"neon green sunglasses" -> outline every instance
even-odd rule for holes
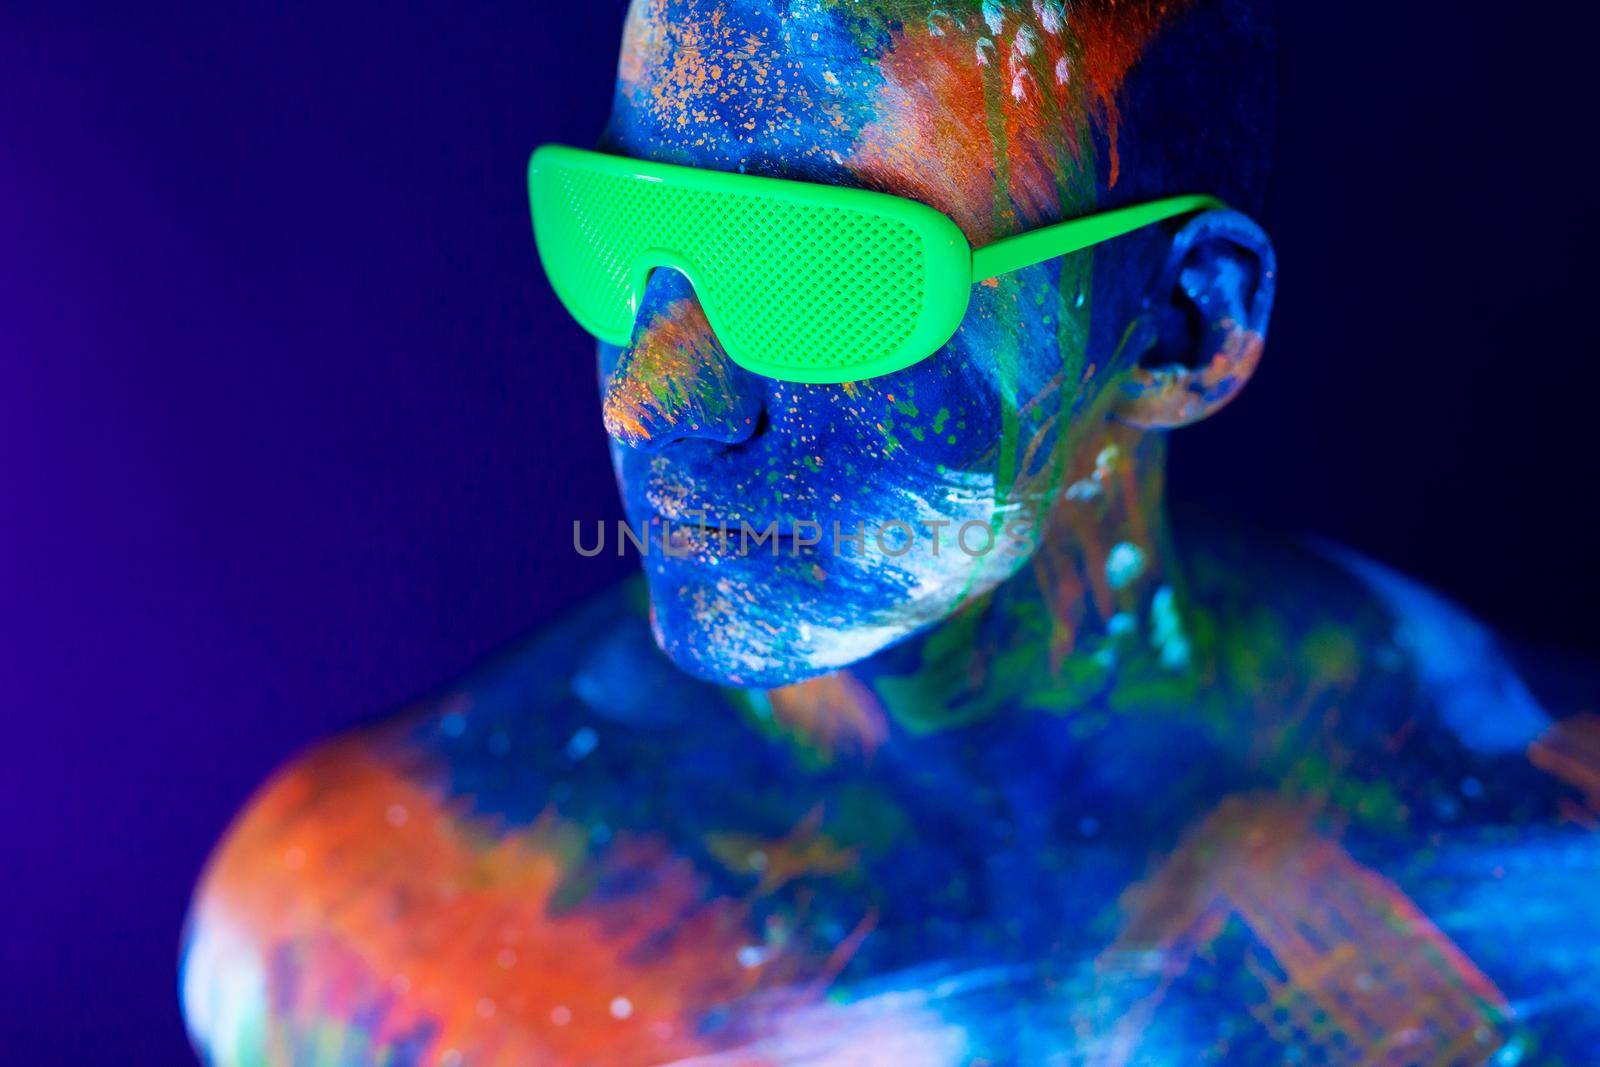
[[[884,375],[922,361],[949,341],[966,314],[974,281],[987,280],[1098,244],[1174,217],[1225,206],[1212,196],[1183,196],[1114,210],[1011,237],[974,251],[953,220],[922,203],[872,191],[675,166],[553,145],[538,148],[529,164],[529,188],[537,247],[552,286],[567,309],[588,332],[614,345],[627,345],[650,273],[667,266],[687,276],[724,351],[737,364],[757,374],[797,383],[843,383]]]

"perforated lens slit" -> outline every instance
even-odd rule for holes
[[[844,208],[808,205],[756,195],[696,190],[580,168],[562,167],[553,177],[565,210],[547,224],[559,228],[554,237],[586,252],[568,259],[566,286],[597,320],[621,324],[631,317],[630,281],[635,264],[649,251],[665,249],[687,262],[702,301],[719,312],[712,321],[725,348],[742,362],[811,370],[850,367],[902,347],[914,332],[923,303],[926,268],[922,244],[914,230],[898,221]]]

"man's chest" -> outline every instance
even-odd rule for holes
[[[1346,845],[1324,805],[1233,761],[1196,731],[1146,731],[1087,747],[1057,728],[863,745],[871,724],[808,752],[774,747],[772,729],[660,735],[593,722],[490,744],[524,769],[507,791],[549,797],[540,819],[558,821],[586,854],[567,875],[575,914],[601,927],[632,931],[618,947],[617,988],[673,976],[705,1051],[739,1049],[768,1063],[1279,1062],[1286,1046],[1328,1062],[1445,1062],[1450,1054],[1494,1051],[1508,1036],[1506,997],[1407,893],[1389,859]],[[874,1043],[910,1058],[839,1060]],[[535,744],[559,759],[515,761],[521,746]]]

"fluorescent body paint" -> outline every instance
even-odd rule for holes
[[[652,0],[635,4],[628,24],[617,103],[604,143],[613,151],[680,163],[877,188],[937,206],[980,243],[1092,210],[1104,179],[1094,146],[1118,120],[1113,98],[1136,57],[1178,5],[1135,4],[1114,19],[1047,3],[940,4],[910,18],[895,5]],[[752,376],[725,360],[684,279],[667,270],[652,279],[633,343],[625,350],[600,347],[606,411],[624,503],[635,526],[696,512],[730,523],[877,530],[891,523],[980,523],[998,533],[1015,516],[1042,522],[1052,508],[1062,470],[1104,419],[1104,406],[1119,397],[1106,384],[1127,371],[1089,353],[1093,253],[1083,253],[977,288],[967,319],[947,347],[916,367],[870,382],[828,387],[793,386]],[[937,621],[1017,572],[1026,553],[844,554],[829,539],[784,559],[748,559],[701,540],[685,558],[647,561],[656,632],[668,654],[690,672],[732,683],[772,685],[838,669]],[[1076,81],[1054,77],[1060,64],[1079,65],[1091,75]]]
[[[644,561],[645,582],[599,598],[443,697],[302,756],[262,789],[212,858],[187,930],[183,1002],[195,1040],[215,1064],[517,1065],[1180,1064],[1586,1062],[1599,1041],[1588,989],[1600,971],[1592,899],[1600,768],[1597,720],[1548,714],[1481,628],[1431,595],[1367,564],[1229,538],[1173,540],[1162,507],[1165,429],[1217,411],[1259,361],[1273,283],[1270,245],[1242,217],[1216,214],[977,286],[967,322],[928,362],[873,381],[814,388],[758,379],[726,361],[687,281],[667,270],[652,279],[631,345],[599,350],[603,411],[626,509],[638,528],[707,520],[768,527],[947,523],[943,554],[867,555],[783,536],[777,552],[740,553],[693,532]],[[1106,0],[639,0],[631,8],[608,149],[647,158],[888,189],[935,205],[983,240],[1089,210],[1168,165],[1137,139],[1123,90],[1144,57],[1189,16],[1250,21],[1242,7]],[[950,548],[963,524],[999,533],[1019,518],[1033,531],[1023,551],[975,558]],[[1185,96],[1216,66],[1167,73]]]

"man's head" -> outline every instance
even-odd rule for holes
[[[799,386],[756,376],[727,360],[686,278],[666,268],[651,276],[628,347],[600,346],[605,417],[627,513],[635,525],[674,523],[674,555],[656,551],[645,561],[658,640],[683,668],[723,683],[775,687],[850,664],[943,617],[1022,567],[1068,483],[1102,454],[1109,424],[1156,432],[1199,419],[1227,403],[1255,368],[1271,303],[1272,255],[1268,240],[1241,214],[1214,211],[1183,224],[1153,229],[977,286],[966,319],[950,343],[921,364],[849,386]],[[635,0],[628,20],[615,107],[602,148],[655,161],[881,190],[929,204],[951,216],[975,245],[1114,206],[1186,192],[1213,192],[1246,209],[1258,202],[1271,95],[1257,0]],[[757,547],[740,533],[775,525],[789,537]],[[681,529],[700,523],[730,526],[732,538]]]

